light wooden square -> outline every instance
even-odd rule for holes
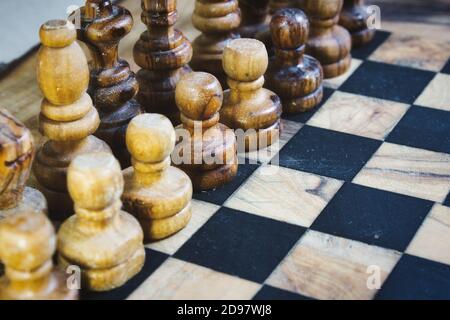
[[[257,215],[306,227],[309,227],[342,185],[342,181],[277,166],[267,165],[259,168],[246,182],[225,204],[225,206]]]
[[[308,122],[309,125],[347,133],[375,139],[383,140],[408,110],[409,105],[386,100],[369,97],[336,91]]]
[[[437,72],[441,70],[447,61],[450,50],[450,41],[438,41],[429,38],[416,36],[407,35],[399,33],[394,33],[370,56],[370,60],[392,64]]]
[[[186,227],[174,235],[168,238],[148,244],[146,247],[171,255],[175,253],[185,242],[189,240],[192,235],[206,223],[209,218],[221,207],[204,201],[192,200],[192,217],[190,221]]]
[[[409,254],[450,265],[450,208],[437,204],[436,204],[431,211],[425,220],[410,244],[406,252]]]
[[[382,248],[310,230],[303,237],[296,246],[272,274],[267,281],[269,285],[315,298],[328,300],[333,299],[372,299],[400,258],[401,254],[395,251]]]
[[[428,85],[422,93],[415,102],[416,106],[417,105],[443,110],[450,111],[450,75],[438,73],[434,78]]]
[[[325,79],[324,82],[324,86],[329,87],[327,88],[337,89],[348,79],[361,64],[362,60],[357,59],[353,58],[349,69],[347,72],[337,77],[329,79]]]
[[[262,286],[253,282],[219,272],[197,265],[172,258],[169,258],[137,289],[127,298],[130,300],[247,300],[252,298]]]
[[[354,183],[429,200],[439,202],[443,202],[450,190],[450,155],[404,146],[388,143],[383,143],[382,145],[353,180]]]
[[[272,160],[290,139],[302,128],[303,124],[296,122],[283,119],[281,121],[282,128],[279,140],[270,146],[266,148],[246,153],[239,154],[239,156],[244,157],[249,160],[250,163],[255,164],[259,162],[263,164],[268,163]]]

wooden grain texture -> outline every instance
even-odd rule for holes
[[[127,130],[126,138],[128,150],[132,156],[132,162],[133,166],[124,170],[125,190],[122,196],[125,209],[136,217],[143,229],[145,238],[149,240],[156,240],[165,238],[183,229],[188,223],[192,215],[190,202],[192,198],[192,184],[188,176],[181,170],[170,165],[170,156],[174,149],[176,140],[175,131],[170,121],[167,117],[157,114],[144,114],[134,118],[130,123]]]
[[[371,42],[375,34],[376,29],[370,29],[366,26],[370,16],[370,12],[364,0],[344,0],[344,5],[340,15],[339,24],[341,25],[349,31],[352,37],[352,47],[358,47],[363,46]]]
[[[105,291],[119,287],[125,283],[142,269],[145,258],[145,251],[143,245],[143,232],[137,220],[127,212],[121,210],[122,204],[120,200],[124,185],[124,181],[119,163],[110,153],[98,152],[78,156],[71,163],[67,174],[68,189],[75,206],[75,213],[62,224],[58,232],[58,262],[62,269],[74,264],[80,267],[83,288],[96,291]]]

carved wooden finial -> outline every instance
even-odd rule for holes
[[[131,121],[127,131],[127,146],[133,158],[133,167],[124,170],[125,191],[122,197],[125,209],[134,215],[140,222],[147,240],[155,240],[165,238],[179,231],[187,225],[191,217],[192,184],[188,176],[180,170],[170,165],[170,156],[175,146],[175,131],[169,119],[162,115],[156,114],[142,114]]]
[[[176,90],[176,101],[181,113],[181,118],[183,125],[179,129],[189,133],[189,137],[180,141],[177,145],[178,155],[182,161],[178,166],[191,177],[195,190],[207,190],[216,188],[231,181],[236,175],[238,167],[237,157],[236,138],[233,131],[219,122],[220,116],[219,112],[222,106],[223,94],[221,86],[217,78],[210,74],[202,72],[197,72],[184,76],[180,81]]]
[[[146,112],[152,112],[166,115],[174,124],[180,123],[178,111],[175,102],[175,92],[176,84],[183,75],[192,71],[188,64],[192,57],[192,47],[190,43],[179,30],[174,27],[178,17],[176,6],[176,0],[142,0],[142,22],[147,25],[148,30],[143,33],[135,45],[134,50],[134,58],[136,63],[142,68],[137,74],[138,81],[140,86],[138,100],[144,108]]]
[[[32,188],[25,186],[30,174],[31,167],[35,152],[33,138],[30,131],[7,111],[0,107],[0,219],[23,212],[36,212],[47,213],[47,202],[43,195],[38,191]]]
[[[225,71],[228,76],[228,84],[231,89],[224,92],[224,105],[221,111],[221,119],[224,124],[234,129],[241,129],[245,131],[245,150],[253,150],[268,147],[279,138],[280,120],[282,109],[280,98],[273,92],[264,88],[264,75],[268,66],[268,55],[265,47],[263,43],[254,39],[239,39],[231,41],[224,51],[223,65]]]
[[[124,183],[119,163],[110,153],[98,152],[78,156],[71,163],[68,170],[68,189],[75,205],[75,214],[66,220],[61,226],[58,235],[59,264],[64,267],[74,264],[81,267],[83,285],[88,289],[98,291],[104,291],[119,287],[141,270],[145,257],[145,252],[143,246],[143,233],[137,221],[129,214],[121,210],[122,204],[120,200],[123,190]]]
[[[193,41],[193,46],[194,54],[191,64],[192,68],[197,71],[204,71],[212,74],[218,78],[222,85],[226,85],[226,76],[222,67],[222,63],[223,49],[230,41],[240,36],[235,32],[241,23],[240,11],[237,0],[197,0],[195,3],[195,9],[192,18],[193,25],[203,33]]]
[[[5,276],[0,281],[0,299],[35,300],[49,299],[56,300],[77,299],[77,290],[68,290],[64,273],[53,268],[52,257],[55,251],[56,245],[56,239],[53,226],[44,214],[40,213],[23,212],[16,215],[8,217],[0,222],[0,258],[5,265]]]
[[[78,38],[88,46],[92,57],[90,79],[89,93],[100,115],[100,126],[95,135],[107,143],[111,148],[114,154],[119,160],[123,167],[128,167],[130,163],[130,157],[125,144],[125,131],[130,120],[141,112],[141,107],[134,98],[138,91],[138,82],[127,61],[119,58],[118,53],[119,42],[132,30],[133,20],[131,13],[126,9],[113,3],[109,0],[88,0],[81,10],[81,29],[78,34]]]
[[[323,73],[320,63],[314,58],[304,54],[305,50],[305,44],[307,40],[309,32],[309,23],[307,18],[301,10],[292,8],[278,10],[273,16],[271,22],[270,27],[275,53],[275,57],[271,63],[267,75],[267,87],[279,95],[282,101],[284,112],[290,114],[307,111],[317,105],[321,100],[323,96],[323,89],[322,85]]]
[[[92,136],[100,124],[98,111],[93,107],[92,100],[86,92],[89,81],[89,72],[87,60],[81,48],[76,41],[76,31],[73,24],[64,20],[54,20],[46,23],[41,27],[40,34],[42,45],[38,54],[37,76],[41,90],[44,95],[39,120],[39,131],[50,140],[38,151],[34,167],[34,172],[43,192],[49,203],[49,213],[52,218],[60,220],[73,212],[73,205],[67,193],[66,176],[67,168],[70,162],[76,155],[87,152],[102,151],[110,151],[109,147],[102,141]]]
[[[309,18],[311,27],[306,52],[320,61],[323,68],[325,78],[331,78],[336,77],[344,73],[349,69],[351,62],[351,57],[350,53],[351,47],[351,38],[349,32],[345,29],[337,24],[339,20],[339,16],[343,5],[343,0],[300,0],[298,3],[299,8],[303,10]]]

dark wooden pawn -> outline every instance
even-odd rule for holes
[[[176,6],[176,0],[142,0],[142,21],[149,28],[141,36],[134,47],[134,58],[136,63],[142,68],[137,74],[140,89],[137,99],[144,108],[146,112],[157,113],[165,115],[175,124],[180,124],[179,113],[175,101],[175,93],[176,85],[183,75],[192,72],[188,64],[192,57],[193,52],[191,44],[179,30],[174,27],[178,17]]]
[[[367,25],[367,21],[369,18],[368,8],[365,4],[365,0],[344,0],[344,5],[340,17],[339,24],[341,25],[349,31],[352,37],[352,43],[353,47],[357,47],[362,46],[370,42],[373,38],[375,34],[375,29],[369,29]]]
[[[123,7],[112,4],[110,0],[87,0],[81,11],[81,29],[78,34],[78,38],[86,44],[90,50],[92,61],[90,65],[90,83],[88,91],[99,113],[101,124],[95,135],[107,143],[111,148],[115,156],[120,162],[123,167],[128,167],[130,163],[130,156],[125,145],[125,133],[129,122],[132,118],[141,113],[141,108],[139,104],[134,98],[138,90],[138,83],[135,75],[131,70],[128,62],[118,57],[118,51],[119,41],[132,30],[133,20],[131,13]]]
[[[349,69],[351,62],[351,37],[348,31],[344,28],[338,25],[339,17],[343,4],[343,0],[300,0],[297,4],[306,14],[310,21],[310,34],[307,44],[306,53],[318,59],[322,65],[324,73],[324,78],[333,78],[343,74]]]
[[[192,17],[193,25],[203,33],[193,41],[193,47],[194,55],[190,66],[197,71],[203,71],[214,75],[221,82],[222,86],[226,86],[226,76],[223,70],[222,63],[223,50],[230,41],[239,37],[235,31],[239,26],[241,21],[240,12],[237,0],[196,0],[194,13]]]
[[[291,114],[308,111],[317,105],[322,100],[323,94],[323,85],[322,87],[323,73],[322,68],[319,62],[314,58],[305,54],[305,46],[309,31],[309,23],[307,18],[301,10],[293,8],[278,10],[273,16],[270,24],[270,28],[275,50],[275,56],[269,64],[269,69],[266,75],[266,79],[267,87],[278,95],[282,101],[284,113]]]
[[[242,38],[254,38],[258,32],[264,29],[267,25],[269,9],[269,0],[239,0],[239,5],[241,10],[242,18],[241,25],[239,29],[239,33]]]

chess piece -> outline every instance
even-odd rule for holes
[[[123,7],[114,4],[109,0],[87,0],[85,6],[81,10],[81,29],[78,34],[78,39],[84,42],[89,49],[92,57],[90,65],[90,83],[88,91],[100,116],[100,126],[94,135],[107,143],[123,167],[128,167],[130,163],[130,156],[126,148],[125,139],[125,134],[128,123],[132,118],[141,113],[141,107],[134,98],[138,90],[138,83],[135,75],[131,70],[128,62],[118,57],[118,51],[119,41],[129,33],[133,25],[133,19],[131,13]]]
[[[193,49],[194,55],[190,66],[197,71],[202,71],[213,74],[221,82],[222,86],[226,85],[226,76],[223,70],[222,63],[223,50],[230,41],[239,37],[237,33],[233,32],[240,26],[240,11],[237,0],[197,0],[195,3],[195,9],[192,18],[193,25],[203,33],[193,41]]]
[[[267,87],[275,92],[282,99],[283,113],[292,114],[308,111],[322,101],[323,93],[323,85],[322,87],[323,73],[322,68],[319,62],[314,58],[305,54],[305,46],[309,31],[309,23],[307,18],[301,10],[293,8],[278,10],[273,16],[270,25],[272,37],[275,49],[275,58],[272,59],[267,74]]]
[[[351,62],[351,57],[350,53],[351,47],[351,38],[349,32],[345,29],[337,24],[339,20],[339,16],[343,5],[343,0],[302,0],[298,2],[299,7],[305,12],[310,21],[310,32],[307,44],[306,53],[314,57],[321,62],[325,79],[336,77],[344,73],[349,69]]]
[[[239,0],[239,6],[241,10],[242,18],[241,25],[239,29],[239,33],[242,38],[254,38],[257,32],[261,31],[267,25],[269,9],[269,0]]]
[[[174,163],[178,165],[191,178],[195,191],[214,189],[229,182],[236,176],[238,168],[236,138],[233,131],[219,122],[219,113],[223,100],[223,93],[219,81],[211,74],[200,72],[196,72],[187,75],[182,78],[176,88],[176,101],[181,113],[182,126],[178,127],[178,136],[183,138],[177,142],[175,155],[178,159],[173,158]]]
[[[175,131],[169,119],[162,115],[156,114],[142,114],[131,121],[126,134],[128,148],[132,156],[133,166],[123,171],[125,183],[125,190],[122,197],[125,209],[136,217],[142,227],[146,240],[156,240],[165,238],[179,231],[187,225],[191,217],[192,184],[188,176],[181,170],[171,166],[170,156],[175,146]]]
[[[137,76],[140,88],[137,98],[146,111],[165,115],[175,124],[180,124],[179,113],[175,101],[175,91],[176,85],[182,76],[192,71],[188,64],[192,57],[192,47],[190,43],[179,30],[174,28],[178,15],[176,8],[176,0],[142,0],[142,21],[147,25],[148,30],[141,35],[134,48],[134,57],[135,61],[142,69],[138,71]]]
[[[0,280],[0,300],[75,300],[78,296],[78,290],[69,290],[65,273],[53,267],[52,257],[56,247],[56,239],[53,226],[43,213],[22,212],[0,221],[0,259],[5,263],[5,274]]]
[[[45,198],[41,192],[32,188],[25,186],[30,174],[31,165],[34,158],[35,152],[34,142],[31,133],[27,128],[4,109],[0,108],[0,220],[9,216],[25,212],[47,213],[47,203]]]
[[[224,124],[231,128],[244,130],[245,134],[245,148],[247,151],[265,148],[278,140],[280,131],[280,117],[282,112],[282,108],[280,98],[273,92],[264,88],[264,75],[268,66],[268,55],[263,43],[254,39],[238,39],[232,41],[224,50],[223,64],[225,72],[228,76],[228,84],[230,89],[224,92],[224,105],[221,111],[221,119]]]
[[[121,286],[141,270],[145,259],[145,251],[143,245],[143,232],[137,220],[127,212],[121,211],[122,204],[120,200],[124,185],[121,169],[117,160],[109,153],[101,152],[81,155],[74,159],[68,168],[68,186],[69,192],[75,203],[75,215],[71,216],[62,224],[58,233],[58,259],[60,266],[78,265],[81,269],[82,284],[84,288],[95,291],[104,291],[113,289]]]
[[[110,151],[108,145],[92,135],[98,127],[100,122],[97,110],[93,107],[92,100],[86,92],[89,80],[89,72],[87,60],[81,48],[76,41],[76,31],[73,24],[64,20],[54,20],[46,23],[40,28],[40,36],[42,44],[38,54],[38,60],[37,75],[40,88],[45,98],[42,103],[39,121],[39,129],[42,134],[49,139],[38,152],[33,167],[34,173],[40,185],[40,189],[47,198],[50,217],[56,220],[62,220],[73,212],[73,204],[67,192],[66,174],[68,165],[79,154],[98,151]]]
[[[352,43],[353,47],[358,47],[362,46],[371,42],[375,34],[375,29],[369,29],[367,24],[370,14],[364,0],[344,0],[344,5],[340,15],[339,24],[345,28],[350,32],[352,39]]]

